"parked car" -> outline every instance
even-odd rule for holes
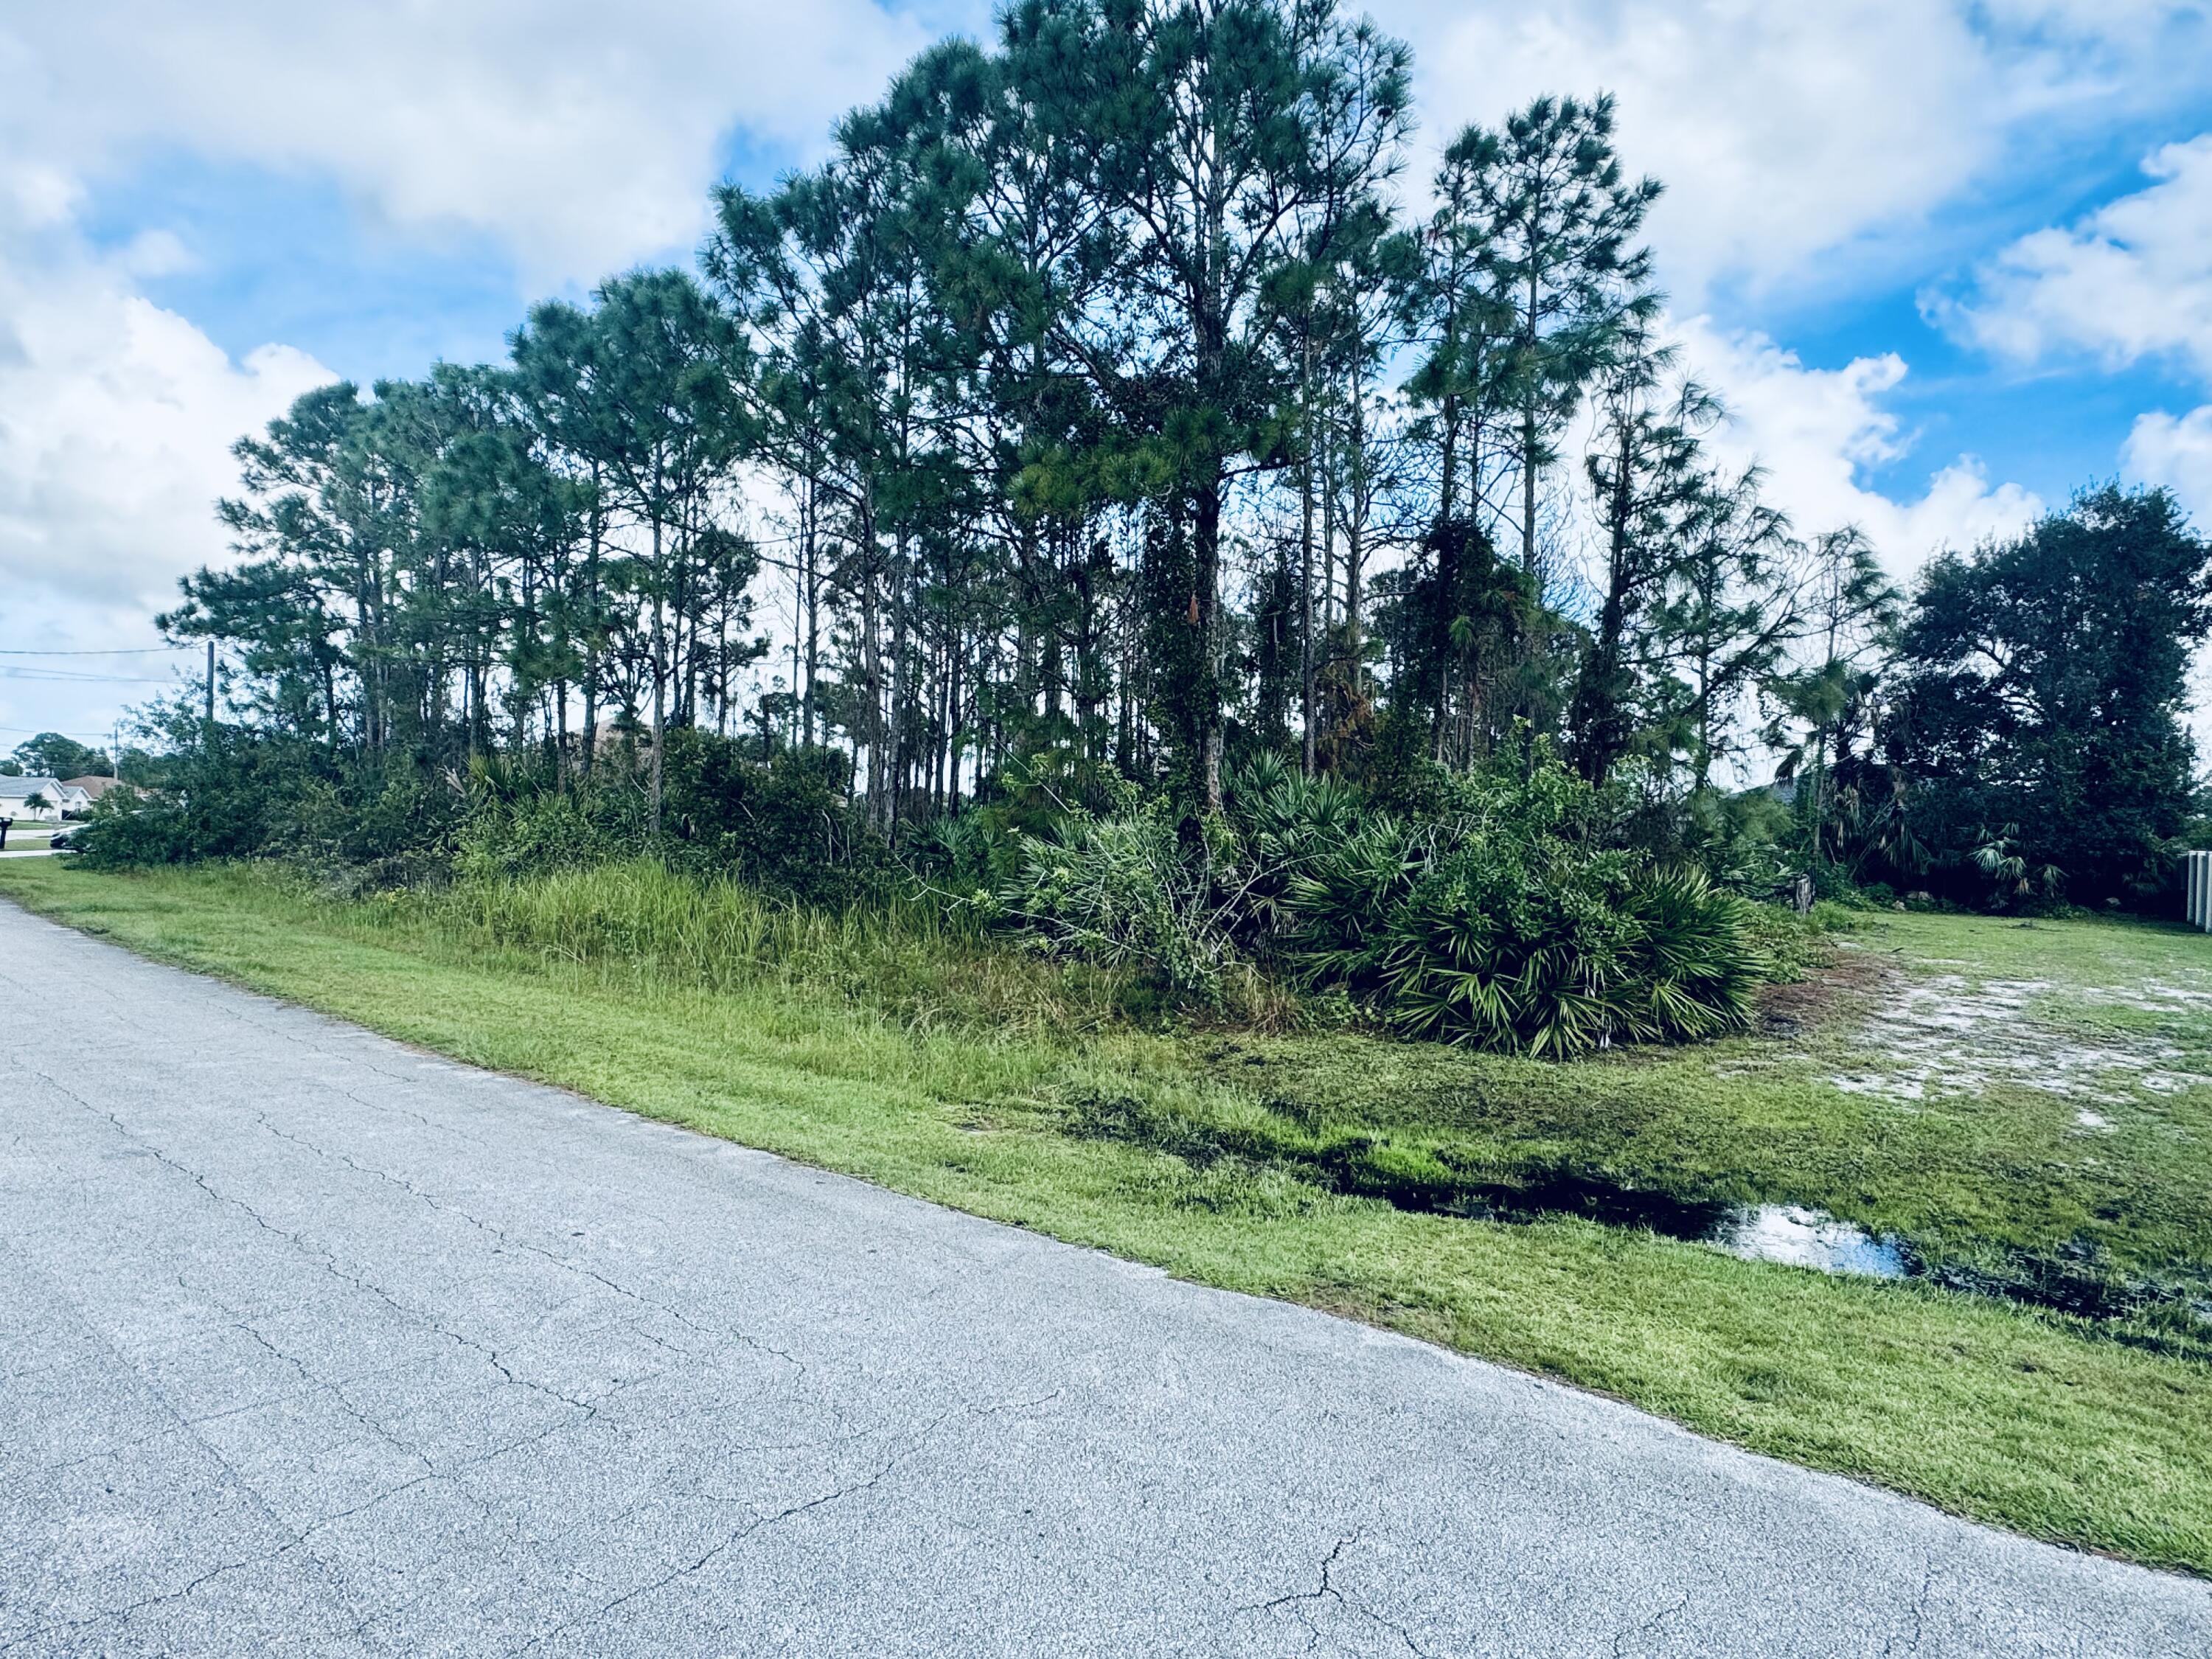
[[[78,850],[75,839],[81,832],[81,826],[62,829],[52,835],[48,844],[50,849],[57,852]]]

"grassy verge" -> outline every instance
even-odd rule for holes
[[[1974,919],[1899,917],[1858,939],[1848,985],[1800,1001],[1797,1032],[1562,1067],[1379,1042],[1349,1033],[1276,1037],[1134,1030],[1115,1016],[1127,988],[1054,971],[959,936],[929,939],[641,890],[625,906],[662,905],[667,925],[627,935],[581,894],[334,903],[253,872],[207,871],[112,878],[35,860],[0,866],[0,893],[157,957],[319,1007],[423,1046],[1231,1288],[1306,1302],[1609,1393],[1752,1449],[1887,1485],[1981,1520],[2157,1564],[2212,1573],[2212,1365],[2154,1332],[2118,1341],[2093,1322],[1922,1285],[1839,1279],[1566,1216],[1516,1225],[1414,1210],[1334,1188],[1297,1149],[1345,1136],[1394,1167],[1430,1159],[1499,1176],[1570,1166],[1682,1191],[1806,1204],[1961,1252],[2086,1247],[2142,1273],[2191,1273],[2205,1261],[2212,1090],[2185,1080],[2209,1017],[2187,997],[2138,995],[2148,983],[2188,991],[2200,941],[2172,932],[2091,922],[2021,933]],[[2032,1070],[1947,1091],[1944,1054],[1899,1047],[1882,998],[1966,996],[1994,973],[2035,988],[2006,994],[2055,1029],[2110,1030],[2113,1053],[2154,1042],[2184,1080],[2169,1092],[2139,1090],[2095,1133]]]

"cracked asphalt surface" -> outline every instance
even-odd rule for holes
[[[2212,1651],[2212,1586],[2025,1541],[1885,1494],[1720,1446],[1622,1406],[1305,1310],[1224,1293],[410,1049],[323,1018],[143,961],[0,903],[0,1649],[9,1654],[2192,1655]]]

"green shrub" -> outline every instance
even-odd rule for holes
[[[185,861],[201,854],[180,802],[168,797],[134,798],[112,791],[98,802],[87,825],[72,838],[87,867],[110,869],[141,868]]]
[[[635,856],[647,842],[647,799],[640,789],[623,785],[564,791],[529,788],[514,792],[480,789],[461,832],[455,867],[461,878],[475,881],[576,870]]]
[[[1673,868],[1607,842],[1619,836],[1619,805],[1572,776],[1542,743],[1532,743],[1471,774],[1434,773],[1406,794],[1420,805],[1407,817],[1380,811],[1325,787],[1279,780],[1237,804],[1264,873],[1253,885],[1267,896],[1270,947],[1310,990],[1339,987],[1405,1034],[1553,1055],[1620,1042],[1686,1039],[1735,1028],[1748,1018],[1750,994],[1768,967],[1751,927],[1752,909],[1691,866]]]
[[[825,748],[779,750],[764,765],[749,744],[702,731],[680,729],[669,732],[664,778],[663,825],[669,854],[702,871],[729,871],[757,885],[817,902],[842,903],[871,890],[884,871],[883,848],[859,821],[851,799],[851,760],[843,751]]]
[[[1433,772],[1402,794],[1418,805],[1406,814],[1378,810],[1358,790],[1261,760],[1231,781],[1227,819],[1178,819],[1164,800],[1137,805],[1133,793],[1109,817],[1073,812],[1053,837],[1023,836],[1020,869],[997,895],[1004,915],[1058,949],[1153,972],[1173,991],[1216,999],[1232,964],[1274,963],[1312,1000],[1344,996],[1405,1035],[1558,1056],[1626,1042],[1694,1040],[1746,1025],[1755,988],[1775,970],[1766,914],[1688,864],[1662,863],[1618,844],[1620,806],[1572,776],[1543,744],[1534,743],[1473,775]]]
[[[1171,991],[1211,1002],[1223,996],[1224,971],[1237,955],[1231,934],[1234,903],[1222,902],[1212,880],[1215,845],[1186,848],[1168,801],[1158,800],[1103,817],[1079,810],[1070,813],[1053,836],[1022,836],[1016,872],[995,896],[1000,909],[1050,946],[1112,967],[1140,966],[1157,975]]]
[[[1559,1056],[1622,1042],[1692,1039],[1739,1028],[1749,1019],[1752,993],[1768,969],[1750,925],[1752,907],[1693,869],[1639,872],[1625,852],[1591,853],[1547,838],[1480,837],[1432,856],[1383,825],[1348,838],[1340,856],[1293,878],[1286,907],[1292,921],[1286,950],[1308,984],[1342,983],[1407,1035]]]

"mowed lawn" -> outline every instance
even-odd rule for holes
[[[2212,1573],[2212,939],[2144,923],[1887,915],[1851,931],[1811,981],[1778,989],[1757,1036],[1561,1066],[1397,1043],[1342,1030],[1275,1036],[1199,1028],[1078,1030],[1048,1018],[989,1023],[922,1010],[859,975],[770,974],[719,990],[645,966],[495,944],[443,913],[401,901],[324,899],[268,872],[218,869],[114,877],[27,860],[0,866],[0,895],[157,957],[320,1009],[424,1047],[1230,1288],[1307,1303],[1611,1394],[1737,1444],[1896,1488],[1979,1520],[2155,1564]],[[1560,1216],[1516,1223],[1435,1212],[1345,1189],[1347,1156],[1379,1169],[1473,1170],[1507,1186],[1570,1176],[1691,1200],[1805,1205],[1905,1241],[1920,1261],[2002,1283],[2117,1285],[2131,1316],[2093,1320],[1991,1296],[1748,1261],[1644,1229]]]

